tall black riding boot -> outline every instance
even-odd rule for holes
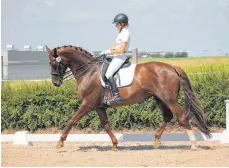
[[[108,81],[108,82],[111,87],[113,96],[112,99],[108,100],[107,103],[111,103],[109,104],[114,103],[122,103],[123,99],[120,97],[119,92],[114,79],[113,76],[109,78]]]

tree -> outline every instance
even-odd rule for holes
[[[188,53],[186,52],[177,52],[175,55],[176,58],[179,58],[188,57]]]
[[[175,57],[174,53],[170,52],[169,52],[165,54],[165,58],[171,58]]]

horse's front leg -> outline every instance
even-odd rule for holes
[[[118,151],[117,146],[118,142],[117,138],[116,138],[111,130],[109,125],[108,120],[107,114],[105,108],[100,108],[96,109],[96,110],[99,116],[100,120],[103,125],[106,132],[107,132],[111,139],[113,144],[112,150],[116,151],[117,149]]]
[[[57,144],[56,148],[60,148],[64,146],[64,143],[63,143],[66,139],[74,123],[75,123],[86,114],[90,111],[90,110],[91,109],[86,106],[82,104],[72,117],[69,121],[66,128],[62,134],[61,138],[60,139]]]

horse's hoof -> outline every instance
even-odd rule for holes
[[[64,143],[62,141],[58,141],[56,148],[57,149],[64,147]]]
[[[156,149],[161,145],[161,141],[157,140],[155,140],[154,143],[154,149]]]
[[[118,148],[116,147],[112,147],[112,151],[118,151]]]
[[[198,148],[197,145],[192,144],[191,146],[191,150],[195,151],[199,149]]]
[[[113,143],[112,151],[118,151],[117,144],[116,142],[114,145]]]

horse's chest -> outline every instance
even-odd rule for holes
[[[79,85],[77,89],[78,91],[78,97],[79,95],[80,99],[84,99],[82,98],[85,97],[86,93],[86,90],[82,89]]]
[[[83,83],[79,84],[77,89],[78,91],[78,96],[82,99],[88,96],[89,95],[97,95],[97,92],[99,92],[101,87],[98,86],[94,80],[93,82],[87,83]]]

